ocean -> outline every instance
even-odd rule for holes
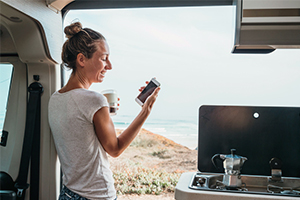
[[[169,119],[147,119],[143,127],[147,130],[165,137],[177,143],[187,147],[191,149],[195,149],[198,144],[198,125],[195,121],[188,119],[179,120]],[[127,128],[134,118],[133,116],[119,115],[115,116],[111,116],[116,129],[123,129]]]
[[[187,147],[191,149],[196,149],[198,142],[198,123],[188,119],[184,120],[157,119],[147,119],[143,127],[147,130],[152,132],[163,136],[177,143]],[[127,128],[134,118],[134,116],[121,115],[111,116],[116,129],[123,129]],[[0,112],[0,130],[2,130],[4,121],[4,112]]]

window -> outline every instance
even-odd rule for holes
[[[116,89],[120,98],[120,108],[117,115],[112,117],[116,128],[125,129],[141,109],[134,99],[139,94],[138,90],[146,80],[156,77],[161,84],[161,90],[152,112],[143,127],[152,132],[172,140],[176,143],[189,147],[189,151],[183,148],[179,150],[158,146],[148,138],[143,138],[143,132],[133,141],[133,145],[120,156],[120,160],[111,162],[112,169],[116,180],[131,180],[135,184],[133,177],[141,177],[131,174],[122,172],[135,172],[139,175],[148,174],[148,169],[165,170],[169,172],[197,171],[197,151],[193,150],[198,146],[198,110],[201,105],[235,105],[258,106],[299,106],[300,94],[296,92],[300,84],[300,49],[289,49],[277,50],[270,54],[261,55],[257,54],[232,54],[235,30],[235,6],[214,7],[151,8],[129,9],[78,10],[68,12],[63,25],[68,26],[72,21],[79,20],[84,26],[97,30],[105,36],[110,48],[110,58],[113,70],[107,72],[104,81],[100,84],[94,84],[90,89],[100,92],[107,89]],[[116,182],[116,189],[122,193],[132,193],[135,187],[123,187],[125,183],[130,186],[131,182]],[[175,175],[165,175],[155,176],[155,182],[162,177],[172,177],[177,180]],[[150,192],[152,194],[161,192],[154,187]],[[146,166],[143,170],[134,169],[139,165]],[[140,194],[147,191],[139,191],[133,192]],[[149,178],[149,188],[153,182]],[[174,191],[171,187],[170,191]]]
[[[4,124],[6,113],[6,109],[8,98],[10,87],[11,80],[12,76],[13,66],[10,64],[5,64],[1,63],[0,66],[1,73],[0,74],[0,133],[2,137],[2,132]]]
[[[299,106],[300,96],[298,92],[300,83],[299,49],[279,49],[270,54],[232,54],[235,29],[235,6],[213,6],[208,7],[151,8],[131,9],[109,9],[84,11],[80,10],[68,12],[64,22],[66,27],[73,21],[79,20],[86,27],[92,28],[102,33],[106,38],[110,47],[110,58],[114,69],[107,72],[104,82],[100,84],[95,84],[90,88],[99,92],[103,90],[112,88],[117,90],[121,100],[119,113],[113,119],[116,127],[126,128],[140,108],[133,99],[138,95],[138,88],[143,85],[146,80],[156,77],[161,84],[161,91],[154,108],[144,127],[184,145],[194,149],[197,145],[198,125],[198,110],[201,105],[222,105]]]

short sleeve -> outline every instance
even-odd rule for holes
[[[87,120],[91,123],[93,123],[93,119],[94,115],[97,111],[103,107],[108,107],[109,105],[107,101],[106,97],[99,93],[93,91],[85,90],[84,91],[84,95],[79,95],[82,96],[82,97],[78,103],[81,111]]]

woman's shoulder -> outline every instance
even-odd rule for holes
[[[82,102],[80,101],[89,102],[93,102],[106,101],[106,98],[100,93],[92,90],[88,90],[83,88],[79,88],[71,90],[62,93],[58,91],[57,91],[52,95],[51,99],[55,98],[56,99],[66,100],[67,99],[72,99],[76,102]]]
[[[85,94],[89,95],[87,94],[91,95],[100,94],[98,92],[91,90],[90,90],[83,88],[79,88],[71,90],[75,93],[80,93]]]
[[[104,97],[101,93],[91,90],[84,89],[82,88],[83,89],[79,89],[73,92],[75,93],[72,95],[80,95],[85,97],[87,98],[91,97],[89,98],[98,98],[96,97],[100,98]]]
[[[83,89],[79,89],[75,91],[74,91],[72,95],[74,99],[80,99],[86,102],[92,102],[99,103],[99,101],[104,101],[105,103],[106,99],[101,93],[91,90]]]

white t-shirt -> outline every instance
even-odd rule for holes
[[[48,107],[49,113],[49,122],[58,155],[61,163],[63,174],[63,184],[74,192],[88,199],[115,199],[116,195],[112,173],[109,167],[109,163],[106,151],[104,150],[95,133],[93,122],[93,116],[99,109],[108,105],[107,99],[101,94],[81,88],[62,93],[56,92],[51,96]]]

